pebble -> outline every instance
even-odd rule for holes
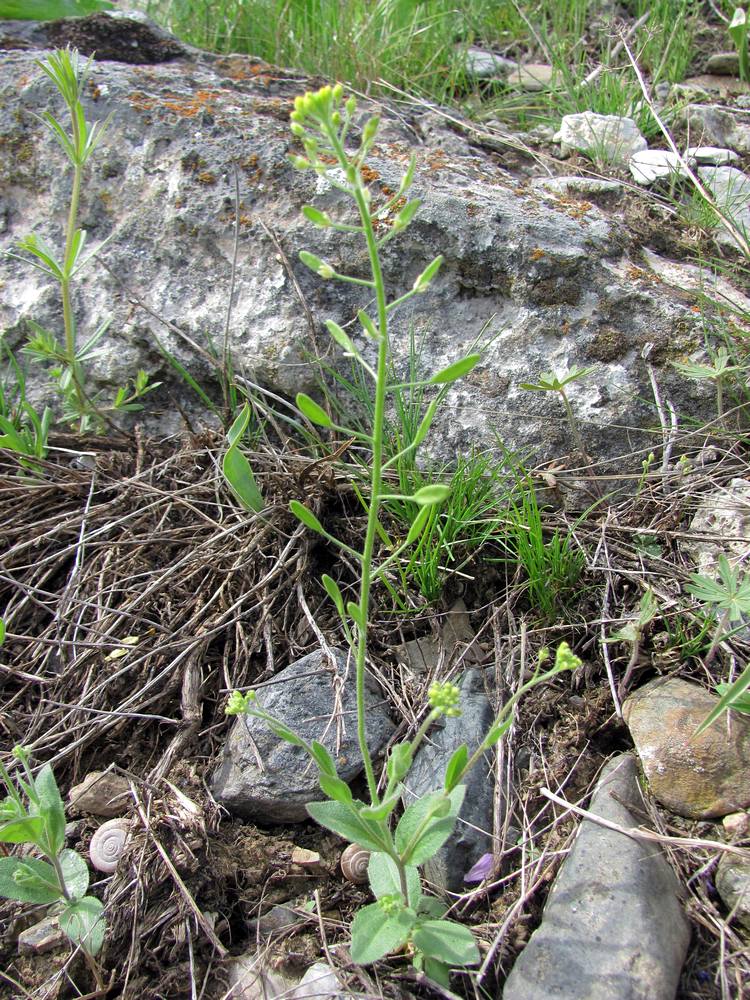
[[[710,55],[706,63],[706,73],[727,76],[739,76],[739,57],[737,52],[729,51],[727,52],[721,52]]]
[[[733,918],[746,929],[750,931],[750,861],[745,861],[737,856],[725,853],[718,864],[714,878],[716,888],[724,904],[732,914]]]
[[[482,80],[503,79],[519,66],[516,61],[498,55],[493,52],[471,45],[465,52],[465,64],[467,74],[477,79]]]
[[[738,154],[729,149],[725,148],[710,146],[698,146],[696,147],[688,147],[685,153],[686,158],[694,159],[699,166],[724,166],[740,159]]]
[[[736,226],[747,233],[750,229],[750,178],[739,169],[727,165],[717,167],[698,167],[698,176],[712,194],[718,205],[729,215]],[[724,227],[717,230],[716,240],[726,245],[734,245],[736,240]]]
[[[721,718],[698,736],[696,730],[718,701],[718,697],[697,684],[675,677],[657,679],[636,690],[623,704],[623,717],[628,726],[652,794],[663,805],[677,815],[695,819],[721,817],[750,805],[750,718],[731,712],[731,728],[728,732],[726,717]]]
[[[33,953],[40,954],[48,952],[64,944],[68,939],[61,929],[56,916],[49,916],[19,933],[17,940],[18,954],[26,954]]]
[[[302,747],[294,746],[276,737],[262,720],[239,715],[227,738],[221,762],[213,777],[212,788],[216,800],[236,815],[263,823],[300,822],[309,819],[305,803],[325,799],[318,783],[318,771]],[[327,656],[317,650],[280,671],[272,684],[258,692],[258,700],[268,712],[309,742],[319,740],[337,760],[339,777],[348,783],[361,773],[363,765],[357,739],[356,716],[356,684],[354,664],[344,650],[334,650],[335,672]],[[387,712],[383,696],[373,678],[368,675],[366,679],[365,702],[367,739],[370,752],[375,756],[384,748],[394,729]],[[335,717],[331,722],[333,708],[340,696],[344,731],[338,734]]]
[[[618,997],[633,1000],[674,1000],[691,932],[679,899],[679,883],[660,850],[651,843],[642,843],[584,818],[571,849],[561,867],[546,902],[541,923],[518,958],[504,987],[503,1000],[613,1000]],[[609,762],[602,772],[588,810],[623,827],[641,825],[643,808],[634,759],[624,754]]]
[[[560,143],[563,151],[575,150],[585,154],[595,161],[601,163],[626,166],[634,154],[647,148],[646,141],[631,118],[609,115],[601,115],[590,111],[577,114],[563,116],[560,129],[554,139]]]
[[[628,165],[634,180],[641,185],[648,186],[661,179],[667,178],[674,179],[687,176],[687,172],[680,156],[670,150],[651,150],[645,149],[634,154],[631,158]]]
[[[111,771],[92,771],[87,774],[83,781],[71,788],[67,800],[69,810],[75,814],[86,813],[105,818],[111,818],[121,815],[126,809],[130,794],[130,783],[126,777]]]
[[[507,77],[507,83],[509,87],[528,92],[539,92],[552,89],[556,89],[559,85],[555,77],[555,72],[553,67],[547,64],[535,63],[529,63],[516,67]]]

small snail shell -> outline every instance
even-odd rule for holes
[[[356,844],[350,844],[342,853],[340,861],[341,870],[345,878],[354,883],[363,883],[367,881],[367,871],[371,852]]]
[[[105,873],[111,873],[116,869],[120,859],[124,852],[130,829],[130,821],[122,818],[116,818],[103,823],[92,836],[89,848],[89,855],[92,865],[98,870]]]

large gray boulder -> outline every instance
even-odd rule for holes
[[[243,56],[216,57],[167,44],[161,32],[149,46],[142,20],[134,29],[120,16],[117,31],[135,33],[120,57],[110,27],[105,34],[107,60],[97,62],[85,98],[90,120],[113,115],[110,130],[92,162],[81,203],[81,222],[93,244],[109,239],[100,260],[81,274],[74,301],[82,339],[108,314],[113,320],[104,350],[92,367],[93,388],[110,392],[141,366],[166,386],[150,398],[145,417],[152,430],[175,431],[183,425],[168,389],[189,412],[190,391],[175,379],[156,344],[171,352],[212,392],[211,365],[176,329],[205,349],[210,341],[221,350],[232,272],[235,174],[240,188],[240,243],[228,346],[238,373],[287,397],[314,389],[318,369],[309,361],[333,350],[321,323],[329,317],[348,325],[368,297],[356,286],[321,280],[298,262],[297,252],[307,248],[353,275],[366,275],[366,253],[356,238],[312,228],[300,216],[301,205],[312,202],[335,215],[350,215],[350,205],[324,181],[291,168],[287,155],[296,149],[287,122],[295,94],[320,83]],[[446,263],[427,294],[416,297],[394,317],[393,349],[404,360],[411,328],[423,346],[423,366],[428,373],[467,352],[478,339],[486,343],[482,364],[453,388],[430,445],[443,457],[502,442],[548,460],[574,450],[558,397],[524,391],[518,384],[551,369],[596,365],[596,373],[569,390],[589,454],[603,460],[655,443],[650,429],[658,425],[641,348],[649,341],[662,392],[680,412],[710,412],[710,389],[682,380],[666,362],[701,344],[691,301],[658,282],[640,279],[619,221],[592,205],[526,186],[505,171],[494,153],[474,145],[444,117],[416,106],[405,110],[382,107],[383,126],[371,160],[371,192],[376,202],[395,188],[412,152],[417,158],[414,193],[425,202],[412,227],[384,247],[385,275],[393,297],[407,289],[429,260],[443,252]],[[61,103],[36,65],[35,37],[15,40],[6,28],[0,94],[0,248],[11,248],[30,231],[60,246],[71,182],[62,153],[35,114],[47,108],[61,114]],[[0,256],[0,330],[12,348],[23,344],[29,320],[61,330],[58,289],[40,273]],[[106,14],[86,20],[86,51],[97,49],[97,24],[111,24]],[[313,330],[272,234],[279,240],[313,320]],[[169,62],[153,62],[161,50]],[[363,100],[363,115],[375,109]]]

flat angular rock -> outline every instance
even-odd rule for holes
[[[729,148],[740,153],[750,152],[750,125],[745,123],[746,119],[735,115],[722,105],[689,104],[681,113],[681,117],[688,130],[691,142],[697,145],[708,145]]]
[[[730,76],[739,76],[739,56],[737,52],[733,51],[715,53],[709,56],[706,63],[706,72],[712,74]]]
[[[659,849],[650,843],[642,843],[583,819],[572,848],[556,878],[543,912],[542,922],[518,958],[505,984],[502,1000],[673,1000],[690,938],[689,926],[678,897],[679,887],[677,879]],[[634,759],[622,755],[605,766],[588,810],[625,828],[641,824],[643,803],[638,786]]]
[[[127,778],[111,771],[92,771],[78,784],[70,789],[68,796],[68,807],[73,814],[88,813],[99,817],[111,818],[122,815],[128,805],[130,794],[130,784]]]
[[[579,194],[584,196],[613,195],[618,195],[622,193],[624,188],[623,184],[619,181],[602,178],[595,178],[575,176],[557,176],[559,177],[535,179],[532,183],[532,187],[561,195]]]
[[[612,115],[602,115],[588,111],[578,114],[567,115],[563,117],[560,130],[555,137],[562,145],[563,150],[574,150],[585,154],[596,162],[626,166],[633,155],[647,148],[647,142],[631,118]]]
[[[680,156],[670,150],[650,150],[646,149],[636,153],[630,159],[628,167],[636,183],[647,186],[658,180],[667,178],[672,179],[688,176]]]
[[[300,822],[309,818],[305,804],[325,798],[318,785],[318,772],[303,748],[291,745],[277,738],[262,720],[239,715],[227,739],[221,763],[213,778],[212,789],[217,802],[236,815],[263,823]],[[337,761],[339,778],[351,782],[363,769],[357,738],[356,717],[355,673],[353,660],[343,651],[335,650],[335,670],[321,650],[314,652],[293,663],[275,676],[273,684],[259,691],[259,701],[265,709],[307,741],[319,740]],[[374,756],[384,747],[394,729],[377,684],[368,677],[365,692],[367,738],[370,751]],[[342,714],[337,720],[334,709],[340,694]],[[337,737],[341,728],[342,732],[337,748]]]
[[[635,691],[623,704],[623,716],[632,736],[651,792],[658,801],[678,815],[698,819],[720,817],[750,805],[750,717],[731,712],[731,726],[728,730],[726,718],[721,718],[698,736],[696,730],[718,701],[718,697],[700,686],[678,678],[658,678]]]
[[[685,152],[686,157],[694,160],[700,166],[725,166],[739,160],[739,155],[730,149],[712,146],[696,146],[688,148]]]
[[[467,790],[456,828],[450,839],[423,867],[425,877],[434,885],[451,892],[465,892],[464,876],[484,854],[492,851],[494,785],[490,755],[478,763],[464,780]],[[494,719],[494,712],[484,692],[482,672],[479,668],[467,671],[461,685],[461,716],[444,719],[443,727],[433,729],[416,754],[412,768],[404,780],[406,792],[403,798],[405,807],[421,796],[443,787],[446,766],[455,750],[465,742],[471,753],[486,735]]]
[[[507,75],[507,83],[509,87],[528,92],[538,92],[557,88],[557,83],[554,68],[548,64],[532,63],[522,64]]]
[[[18,935],[17,946],[19,954],[27,954],[31,953],[42,954],[55,949],[66,943],[68,939],[60,927],[56,916],[49,916],[23,931]]]
[[[712,577],[717,577],[719,556],[724,553],[732,564],[745,558],[750,542],[750,520],[747,515],[750,508],[750,480],[737,477],[731,480],[729,484],[706,494],[701,500],[690,524],[690,536],[681,542],[681,550],[693,559],[697,572]],[[689,537],[693,535],[703,536],[698,538]]]

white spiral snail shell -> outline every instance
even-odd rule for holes
[[[371,852],[356,844],[350,844],[342,853],[340,861],[340,866],[343,874],[346,879],[354,883],[365,883],[367,880],[367,872]]]
[[[120,859],[124,852],[130,830],[130,821],[123,818],[115,818],[104,823],[96,830],[91,839],[89,850],[89,857],[94,868],[105,873],[112,873],[117,867]]]

